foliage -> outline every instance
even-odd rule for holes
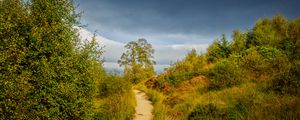
[[[212,81],[212,85],[211,83],[210,89],[217,89],[229,87],[233,86],[238,85],[244,80],[246,79],[243,72],[244,72],[236,61],[232,59],[235,59],[236,58],[233,58],[229,59],[225,59],[216,64],[216,66],[208,71],[208,76]]]
[[[232,43],[230,45],[230,51],[234,54],[238,54],[247,49],[246,43],[247,33],[242,33],[238,30],[234,30],[236,31],[233,31],[233,36]]]
[[[276,119],[299,119],[299,105],[300,67],[299,63],[300,53],[300,19],[289,20],[279,14],[271,19],[264,18],[257,21],[253,28],[243,32],[234,31],[232,41],[228,41],[224,35],[209,46],[205,55],[198,55],[195,49],[188,53],[184,59],[173,64],[161,75],[154,77],[154,63],[153,59],[154,49],[145,39],[130,42],[124,47],[128,50],[123,53],[118,63],[125,67],[124,76],[108,75],[103,68],[101,56],[104,49],[98,45],[94,36],[91,41],[81,42],[78,36],[78,30],[75,26],[79,25],[78,17],[73,2],[66,0],[30,0],[25,3],[23,0],[0,0],[0,119],[132,119],[135,104],[134,95],[131,90],[131,83],[137,84],[142,82],[143,86],[146,79],[153,78],[145,83],[156,87],[140,88],[148,94],[154,105],[154,119]],[[207,77],[198,77],[202,75],[207,75]],[[268,92],[263,90],[268,88]]]
[[[158,76],[158,81],[160,81],[160,83],[163,83],[164,81],[172,84],[177,84],[183,82],[181,81],[189,80],[194,77],[198,75],[202,70],[206,60],[205,61],[205,57],[202,55],[198,55],[195,49],[192,49],[185,57],[182,61],[179,61],[171,65],[172,66],[168,68],[165,73]]]
[[[293,64],[283,72],[274,77],[271,81],[272,81],[271,85],[271,89],[273,89],[277,92],[281,93],[282,94],[286,94],[299,95],[300,89],[300,64],[298,63],[294,63],[296,64]]]
[[[247,105],[248,104],[243,103],[239,101],[237,101],[234,105],[233,107],[229,107],[227,110],[227,115],[225,116],[229,119],[246,119],[248,116],[249,112],[248,108],[249,109]]]
[[[131,87],[132,87],[131,82],[127,81],[121,76],[116,75],[112,74],[105,74],[101,80],[100,80],[96,83],[97,91],[96,100],[95,98],[93,109],[94,107],[94,113],[93,117],[94,119],[105,120],[128,120],[132,119],[135,111],[135,97]]]
[[[284,16],[280,15],[279,15],[272,17],[272,20],[267,19],[265,18],[258,21],[253,28],[253,30],[248,32],[248,37],[246,41],[246,46],[265,46],[274,47],[283,51],[287,54],[291,61],[292,60],[299,59],[300,46],[299,42],[300,36],[299,37],[300,31],[300,23],[299,19],[291,20],[287,20]]]
[[[96,102],[100,102],[96,104],[100,104],[96,109],[95,107],[95,112],[94,119],[99,120],[130,120],[132,119],[135,112],[135,97],[133,92],[132,91],[128,91],[124,93],[117,93],[110,95],[109,95],[105,98],[98,99]]]
[[[227,40],[225,36],[225,35],[224,33],[219,41],[218,39],[213,42],[207,49],[207,58],[209,62],[214,62],[222,58],[226,58],[229,57],[230,51],[230,44]]]
[[[104,80],[100,81],[98,88],[99,90],[99,96],[101,99],[101,96],[105,97],[113,95],[120,95],[125,93],[129,93],[127,92],[131,91],[131,84],[129,82],[118,76],[108,75]]]
[[[172,119],[299,119],[299,90],[299,83],[300,33],[300,23],[299,19],[290,20],[278,14],[271,19],[264,18],[257,21],[254,27],[243,32],[237,30],[233,32],[232,41],[228,42],[223,34],[221,40],[217,40],[208,47],[207,52],[203,55],[198,55],[193,52],[188,53],[184,59],[173,64],[163,73],[149,80],[145,83],[149,90],[146,91],[155,91],[156,93],[153,100],[157,102],[156,95],[161,96],[158,98],[165,98],[159,107],[162,113],[164,113]],[[196,76],[200,76],[205,75],[209,79],[195,84],[191,84]]]
[[[223,114],[222,116],[220,109],[219,109],[213,104],[211,103],[203,106],[202,105],[198,106],[192,111],[188,117],[189,120],[194,120],[205,119],[210,120],[222,118]]]
[[[153,49],[151,44],[148,43],[146,39],[139,39],[136,41],[132,41],[125,45],[125,48],[128,49],[125,53],[122,54],[121,59],[117,62],[119,62],[120,66],[123,66],[135,64],[139,64],[143,66],[143,67],[150,66],[156,63],[154,62],[156,61],[151,60],[153,57],[154,49]]]
[[[124,77],[126,80],[130,80],[130,82],[136,84],[143,80],[144,80],[153,76],[154,74],[154,69],[152,65],[150,68],[144,68],[139,64],[135,64],[131,66],[126,66],[124,70]]]
[[[141,80],[149,78],[153,76],[154,74],[154,69],[153,65],[155,64],[155,61],[151,60],[153,59],[154,48],[153,50],[152,45],[147,42],[147,40],[143,39],[139,39],[136,41],[132,41],[125,45],[125,48],[127,48],[127,52],[123,53],[119,61],[117,62],[121,65],[119,66],[125,66],[124,74],[125,78],[129,80],[133,83],[139,83]]]
[[[248,73],[249,74],[255,78],[253,79],[261,79],[259,78],[266,79],[261,77],[271,77],[281,72],[286,66],[288,62],[286,55],[284,55],[281,51],[277,49],[272,47],[267,47],[263,46],[261,47],[255,48],[251,48],[246,51],[246,55],[242,58],[241,63],[242,66]]]
[[[80,24],[77,20],[79,15],[75,13],[75,8],[72,1],[66,0],[33,0],[29,1],[25,4],[23,0],[1,0],[0,3],[0,91],[0,119],[87,119],[91,118],[92,112],[91,108],[95,93],[95,82],[103,71],[102,62],[99,58],[102,53],[102,49],[98,47],[94,40],[81,45],[75,26]]]

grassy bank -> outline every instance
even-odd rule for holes
[[[94,102],[94,108],[93,108],[95,112],[94,118],[96,119],[103,120],[129,120],[133,119],[134,116],[136,103],[135,96],[132,90],[132,86],[129,82],[125,81],[122,77],[114,75],[109,75],[102,80],[104,81],[99,81],[97,84],[98,87],[97,92],[98,96],[96,98]]]
[[[181,84],[176,87],[172,88],[172,92],[168,92],[168,93],[152,89],[147,88],[141,85],[135,87],[147,93],[153,103],[154,107],[154,111],[153,112],[155,120],[176,120],[199,119],[267,119],[299,119],[300,113],[300,101],[299,97],[290,95],[281,95],[275,94],[271,92],[265,92],[261,83],[254,83],[251,82],[220,90],[206,91],[205,93],[203,90],[203,85],[199,84],[194,85]]]
[[[148,93],[155,106],[154,112],[158,117],[157,119],[193,120],[204,119],[266,119],[300,119],[300,98],[299,94],[300,88],[300,75],[299,52],[300,48],[299,35],[300,24],[299,19],[289,20],[284,17],[280,16],[275,16],[271,19],[265,18],[258,20],[252,29],[241,32],[238,30],[233,32],[232,40],[228,41],[225,35],[223,35],[209,46],[206,53],[202,54],[198,54],[195,49],[191,50],[183,59],[173,64],[161,74],[142,83],[138,87]]]
[[[129,92],[127,93],[126,93],[118,95],[113,95],[103,99],[96,99],[94,103],[94,109],[96,113],[94,118],[96,119],[103,120],[130,120],[132,119],[135,112],[135,96],[133,92]]]

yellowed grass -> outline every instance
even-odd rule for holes
[[[99,98],[95,99],[94,104],[94,109],[97,114],[101,114],[100,115],[98,119],[120,120],[123,120],[132,119],[134,115],[135,111],[135,105],[136,105],[134,93],[131,91],[132,92],[125,93],[121,95],[112,95],[105,98]]]

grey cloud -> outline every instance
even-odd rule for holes
[[[117,36],[116,33],[123,32],[130,34],[137,38],[141,35],[150,36],[158,34],[196,34],[216,37],[223,33],[229,33],[235,29],[243,29],[248,28],[253,25],[254,21],[261,17],[269,17],[277,13],[282,13],[290,18],[299,17],[298,11],[300,11],[300,1],[298,0],[281,1],[267,0],[262,1],[258,0],[227,0],[225,1],[215,0],[139,0],[88,0],[84,1],[79,1],[79,9],[85,11],[82,17],[83,23],[89,24],[88,28],[92,30],[97,30],[104,36],[119,41],[128,42],[129,40],[121,36]],[[169,43],[174,44],[173,41],[162,39],[158,39],[155,41],[169,41]],[[193,43],[196,41],[186,41],[186,43]],[[205,42],[212,41],[213,39],[203,41]]]

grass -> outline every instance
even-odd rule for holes
[[[250,80],[234,86],[221,89],[208,89],[211,82],[204,76],[197,76],[190,80],[184,81],[180,84],[169,86],[168,90],[153,88],[147,88],[144,81],[134,86],[133,89],[137,89],[146,93],[152,102],[154,108],[153,111],[154,120],[171,120],[204,119],[276,119],[300,119],[300,101],[299,96],[296,96],[285,94],[284,95],[266,91],[269,82],[266,81],[262,82],[256,82]],[[131,91],[120,94],[109,95],[106,97],[96,100],[94,105],[96,113],[95,115],[95,119],[124,120],[128,120],[132,119],[135,112],[135,94]]]
[[[112,95],[105,98],[97,98],[94,103],[94,109],[96,113],[94,118],[96,119],[103,120],[130,120],[132,119],[135,112],[135,105],[136,107],[135,97],[134,93],[132,91],[122,94]]]
[[[181,83],[177,85],[169,86],[171,88],[167,91],[157,89],[147,88],[145,85],[146,81],[140,83],[134,86],[133,89],[137,89],[146,93],[153,104],[154,109],[153,110],[154,120],[171,120],[204,119],[275,119],[300,119],[300,101],[299,96],[295,96],[287,94],[284,95],[266,91],[268,81],[263,82],[247,81],[241,84],[221,89],[209,89],[210,82],[205,76],[197,76],[190,80]],[[129,120],[133,118],[135,103],[134,93],[132,91],[120,94],[110,95],[105,98],[97,99],[94,104],[96,113],[95,119],[126,120]]]
[[[161,91],[146,88],[142,83],[134,87],[147,93],[153,103],[154,107],[154,120],[181,120],[192,119],[192,114],[197,114],[202,116],[201,119],[270,119],[299,119],[300,113],[300,101],[299,97],[290,95],[282,95],[276,94],[269,92],[264,91],[262,83],[251,82],[251,81],[235,86],[219,90],[207,90],[206,87],[208,83],[202,80],[198,80],[198,82],[189,81],[189,83],[183,83],[172,88],[171,92],[166,93]],[[211,112],[208,111],[215,111]]]
[[[183,112],[182,116],[178,119],[187,119],[189,114],[198,106],[204,106],[209,104],[213,104],[220,110],[220,114],[224,115],[226,119],[258,119],[256,118],[263,119],[294,119],[300,115],[298,111],[300,111],[299,103],[300,101],[298,97],[292,96],[282,96],[274,94],[266,93],[260,91],[255,83],[247,83],[242,85],[233,87],[218,91],[211,91],[206,93],[202,95],[197,95],[197,93],[193,93],[188,96],[194,96],[194,98],[188,98],[183,102],[175,106],[176,110]],[[284,116],[283,114],[287,114],[289,116]]]

